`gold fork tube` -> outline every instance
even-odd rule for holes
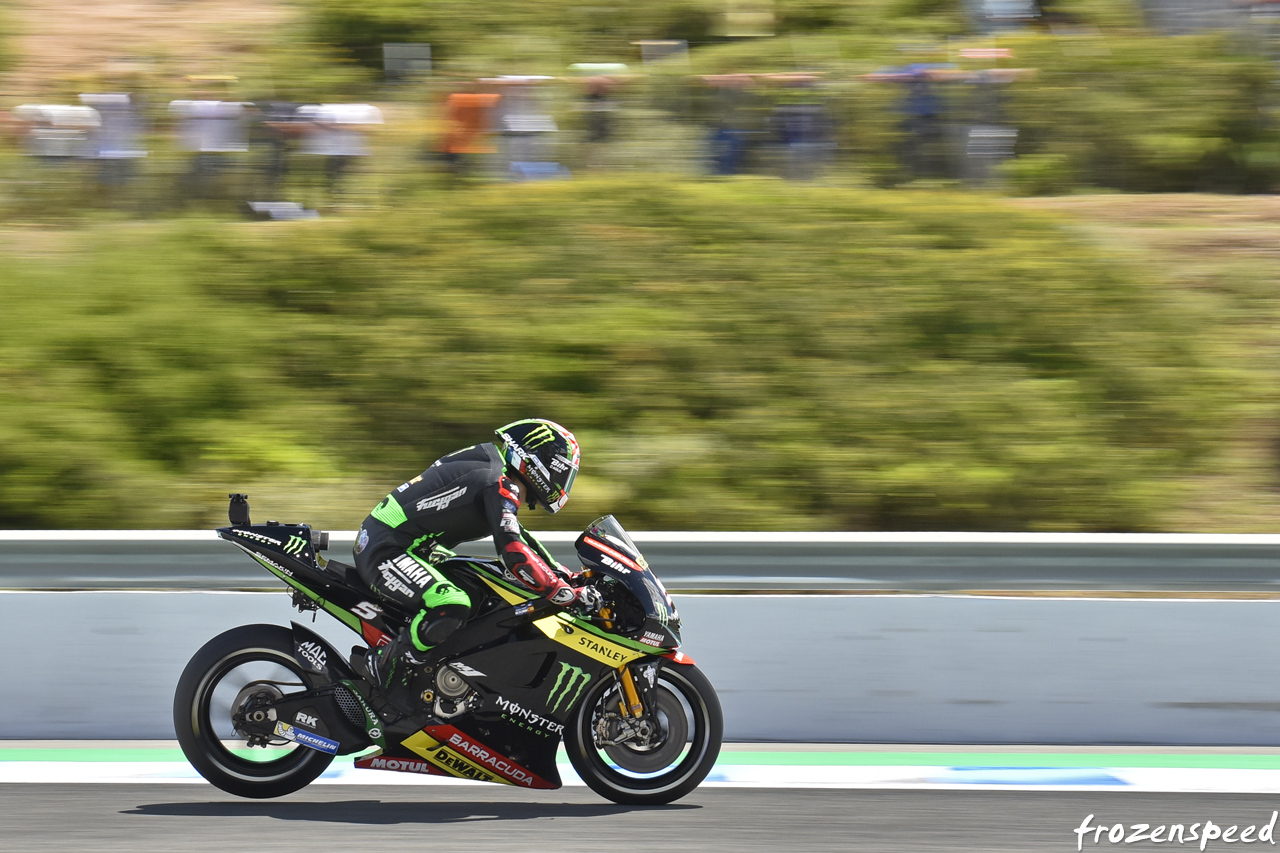
[[[643,716],[643,705],[640,699],[628,666],[624,665],[619,669],[623,692],[626,703],[629,707],[629,713],[637,719]],[[628,707],[621,709],[626,712]]]

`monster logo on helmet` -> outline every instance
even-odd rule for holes
[[[551,513],[558,512],[566,503],[580,464],[580,451],[578,443],[572,433],[554,422],[543,419],[526,419],[513,422],[494,431],[505,442],[504,457],[510,469],[518,473],[530,485],[530,497]]]

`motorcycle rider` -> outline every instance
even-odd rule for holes
[[[407,685],[428,651],[448,639],[466,620],[473,606],[469,596],[436,567],[460,543],[492,535],[499,557],[515,580],[564,608],[578,603],[591,613],[600,609],[600,595],[593,587],[574,584],[579,575],[560,565],[550,552],[520,525],[517,516],[523,498],[531,509],[538,505],[554,514],[565,505],[581,462],[579,446],[572,433],[550,420],[525,418],[496,429],[503,448],[491,443],[474,445],[440,457],[421,474],[396,488],[374,508],[361,526],[354,549],[355,564],[362,581],[384,599],[416,613],[414,620],[390,644],[375,651],[356,647],[351,664],[395,699],[395,687]]]

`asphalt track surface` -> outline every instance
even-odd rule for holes
[[[484,786],[317,786],[279,800],[255,801],[234,798],[202,785],[0,785],[0,849],[17,853],[83,853],[87,851],[398,851],[402,850],[553,851],[791,851],[947,851],[985,853],[1076,850],[1076,828],[1089,813],[1097,823],[1189,824],[1210,819],[1219,826],[1265,824],[1280,805],[1280,795],[1235,795],[998,791],[929,791],[703,788],[670,806],[642,808],[616,806],[579,787],[539,795]],[[1150,842],[1093,844],[1091,832],[1083,849],[1149,849]],[[1156,849],[1200,849],[1198,843],[1163,845]],[[1238,848],[1214,840],[1209,850]]]

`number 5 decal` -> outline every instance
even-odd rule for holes
[[[370,602],[365,601],[360,603],[350,610],[353,614],[364,620],[372,620],[377,618],[382,613],[381,608]]]

